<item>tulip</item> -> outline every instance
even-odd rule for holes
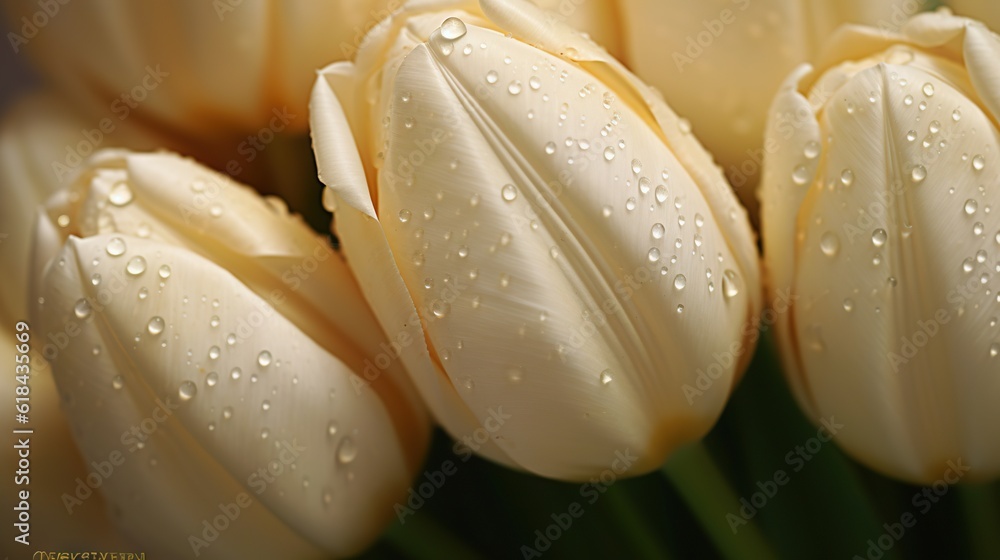
[[[691,121],[695,132],[723,168],[740,198],[755,217],[757,213],[756,189],[765,155],[773,149],[763,144],[767,110],[783,79],[798,65],[817,56],[825,40],[841,24],[852,22],[876,25],[885,30],[898,29],[909,16],[925,8],[925,0],[715,0],[692,2],[681,0],[622,0],[623,36],[625,59],[638,75],[662,92],[673,108]]]
[[[313,140],[326,199],[349,262],[386,332],[408,332],[422,352],[406,356],[408,370],[437,419],[459,442],[459,448],[547,477],[582,481],[615,465],[621,474],[636,475],[658,467],[671,451],[704,435],[717,419],[757,340],[753,319],[762,301],[754,239],[746,216],[721,174],[682,122],[651,90],[586,38],[524,1],[414,3],[371,33],[354,63],[335,64],[322,71],[311,101]]]
[[[1000,473],[1000,443],[991,429],[1000,392],[995,376],[1000,360],[995,270],[1000,221],[993,210],[998,206],[1000,89],[1000,40],[980,23],[942,13],[915,16],[898,35],[866,27],[844,28],[816,68],[802,67],[788,77],[771,109],[767,140],[780,148],[768,158],[762,184],[763,238],[771,292],[792,289],[796,299],[788,312],[779,315],[777,333],[790,383],[803,409],[816,421],[832,417],[845,426],[835,437],[847,452],[871,468],[906,481],[925,483],[938,479],[958,459],[972,468],[965,480],[985,479]]]
[[[139,115],[142,120],[166,126],[194,137],[236,131],[258,138],[258,146],[268,142],[274,132],[304,132],[306,128],[306,103],[316,67],[352,56],[365,32],[402,4],[402,0],[340,0],[329,2],[298,0],[284,2],[224,0],[192,3],[139,4],[109,0],[76,3],[63,0],[23,1],[6,0],[5,5],[11,29],[6,37],[15,53],[27,53],[48,76],[75,99],[116,120]]]
[[[96,154],[69,189],[52,196],[40,219],[35,242],[35,337],[52,366],[78,446],[100,477],[95,484],[108,499],[116,525],[151,554],[168,557],[342,557],[358,553],[376,538],[420,466],[429,436],[429,423],[398,359],[383,359],[387,342],[340,257],[275,199],[266,199],[225,177],[175,155],[107,151]]]
[[[1000,29],[1000,5],[993,1],[989,0],[948,0],[944,3],[952,8],[957,14],[977,19],[988,25],[994,31]]]

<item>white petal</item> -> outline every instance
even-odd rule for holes
[[[126,460],[105,483],[104,491],[122,516],[118,521],[130,535],[173,555],[189,555],[188,534],[202,534],[202,520],[216,516],[219,503],[231,503],[243,492],[254,501],[208,551],[214,556],[258,554],[269,547],[299,556],[315,556],[318,552],[298,535],[339,556],[355,554],[373,539],[391,513],[391,500],[404,493],[415,465],[404,439],[410,435],[373,391],[357,390],[363,355],[332,356],[223,269],[183,249],[135,238],[123,238],[128,250],[119,257],[106,252],[114,237],[103,235],[80,240],[72,237],[61,259],[50,266],[38,324],[49,330],[72,324],[80,329],[53,362],[61,386],[70,394],[68,413],[80,431],[78,442],[89,460],[101,460],[117,449]],[[299,450],[268,485],[253,473],[290,458],[288,446]],[[141,450],[128,432],[131,425],[156,427]],[[162,424],[151,418],[160,401],[176,407]],[[146,259],[146,270],[138,275],[126,272],[126,263],[139,256]],[[96,287],[88,280],[93,273],[101,274],[103,281]],[[156,272],[167,265],[173,273],[165,280]],[[90,311],[76,304],[88,297]],[[149,292],[145,300],[138,295],[143,287]]]
[[[582,479],[598,471],[617,448],[629,447],[644,455],[637,472],[658,466],[669,448],[702,435],[721,408],[735,374],[736,358],[723,365],[722,378],[705,398],[689,404],[682,389],[738,338],[752,306],[754,293],[697,184],[646,121],[586,72],[498,33],[470,26],[464,41],[488,46],[469,55],[446,55],[437,35],[409,55],[395,78],[392,95],[410,92],[410,102],[393,104],[386,161],[379,176],[379,209],[389,242],[437,355],[472,411],[484,422],[499,405],[511,415],[497,441],[524,468],[551,476]],[[669,199],[656,199],[658,185],[670,191]],[[638,276],[647,285],[633,290],[627,286]],[[583,420],[586,436],[566,439],[565,434],[579,432]],[[675,278],[687,278],[684,290],[675,289]],[[608,326],[580,335],[606,319]],[[573,125],[554,134],[560,121]],[[651,233],[658,223],[665,233]],[[497,71],[495,84],[486,74]]]

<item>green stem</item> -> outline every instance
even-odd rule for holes
[[[680,451],[661,469],[682,497],[712,541],[721,555],[728,560],[761,559],[777,558],[775,554],[754,525],[750,522],[739,527],[738,532],[734,534],[727,519],[727,513],[738,515],[739,499],[724,475],[719,469],[703,444],[699,443]]]
[[[1000,558],[1000,535],[995,531],[1000,525],[1000,506],[994,493],[994,487],[990,485],[962,485],[958,487],[960,500],[964,511],[965,522],[968,532],[973,558]]]
[[[394,524],[385,532],[385,537],[391,544],[409,557],[418,560],[437,560],[441,558],[477,560],[481,558],[479,554],[429,515],[422,515],[418,513],[408,518],[405,525]]]
[[[649,525],[647,517],[636,512],[638,510],[626,487],[618,487],[609,492],[606,498],[611,512],[618,521],[618,525],[628,537],[628,541],[640,555],[637,557],[652,560],[669,560],[672,556],[665,547],[655,536],[657,532]]]

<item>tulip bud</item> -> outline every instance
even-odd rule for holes
[[[305,132],[307,122],[306,105],[315,69],[332,61],[352,58],[366,32],[402,5],[403,0],[269,1],[218,0],[194,3],[138,4],[101,0],[93,2],[69,2],[65,0],[42,0],[29,2],[4,2],[11,29],[5,36],[14,52],[30,55],[47,76],[78,101],[117,121],[141,115],[140,120],[152,121],[193,136],[218,136],[221,132],[238,131],[266,143],[274,132]]]
[[[971,466],[968,480],[989,478],[1000,472],[1000,445],[992,429],[1000,386],[991,380],[1000,362],[1000,333],[996,317],[1000,220],[996,187],[1000,182],[997,121],[1000,111],[1000,39],[977,22],[936,12],[912,18],[900,34],[888,36],[873,28],[846,27],[830,45],[829,54],[814,71],[804,66],[789,77],[771,108],[767,140],[780,148],[767,161],[762,189],[765,254],[772,291],[791,289],[797,298],[790,311],[779,316],[777,332],[789,380],[803,408],[815,421],[832,416],[845,426],[836,436],[843,449],[870,467],[908,481],[923,483],[939,479],[949,463],[960,459]]]
[[[876,26],[887,32],[898,30],[909,17],[925,8],[926,0],[716,0],[621,0],[625,59],[639,76],[661,91],[674,109],[691,120],[695,132],[724,169],[740,199],[756,216],[757,210],[756,190],[765,157],[772,152],[774,146],[762,145],[767,109],[784,77],[798,65],[815,57],[828,36],[843,23],[862,23]]]
[[[40,291],[35,312],[36,337],[53,368],[80,449],[98,471],[93,485],[106,495],[118,526],[153,555],[214,557],[354,555],[373,541],[392,514],[392,501],[402,497],[422,459],[429,436],[429,424],[398,360],[381,361],[387,342],[339,256],[276,200],[266,200],[227,178],[175,155],[102,152],[94,157],[69,190],[58,192],[49,202],[37,229],[34,270]]]
[[[704,436],[717,418],[755,343],[754,317],[760,306],[758,267],[749,221],[720,173],[680,119],[662,101],[604,51],[525,1],[450,2],[451,9],[406,9],[370,35],[354,64],[335,64],[322,71],[311,102],[314,143],[328,207],[335,210],[337,231],[367,298],[388,333],[409,328],[426,353],[407,366],[434,413],[461,446],[544,476],[582,481],[607,468],[619,453],[634,453],[626,474],[637,475],[657,467],[674,448]]]

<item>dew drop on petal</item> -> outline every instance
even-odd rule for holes
[[[914,183],[919,183],[923,181],[926,177],[927,173],[926,168],[922,165],[917,165],[912,169],[911,174],[911,178]]]
[[[687,281],[685,275],[677,275],[674,280],[673,284],[675,289],[679,291],[685,289]]]
[[[875,247],[882,247],[886,242],[888,238],[886,230],[880,228],[873,231],[872,236],[872,242]]]
[[[106,247],[106,251],[109,255],[114,256],[120,256],[125,253],[126,249],[126,245],[123,239],[119,237],[113,237],[108,243]]]
[[[828,257],[833,257],[838,254],[840,246],[840,241],[838,236],[832,232],[827,232],[821,237],[820,244],[821,251]]]
[[[126,182],[119,182],[114,185],[110,191],[108,199],[111,204],[117,207],[122,207],[128,205],[133,199],[133,193]]]
[[[974,170],[978,171],[982,171],[985,167],[985,160],[984,156],[980,155],[975,155],[972,160],[972,166]]]
[[[651,231],[651,235],[653,238],[658,240],[663,238],[665,235],[665,229],[664,225],[660,223],[657,223],[652,226]]]
[[[840,178],[841,182],[845,187],[849,187],[853,184],[854,180],[854,175],[853,171],[849,169],[843,170]]]
[[[441,37],[452,42],[465,36],[467,32],[467,26],[461,19],[454,17],[449,17],[441,24]]]
[[[351,436],[347,436],[342,439],[337,448],[336,456],[339,463],[343,465],[349,464],[355,460],[358,453],[358,449],[356,444]]]
[[[172,272],[170,267],[167,265],[162,265],[158,271],[158,275],[163,279],[168,279],[171,275]]]
[[[501,190],[501,194],[504,201],[510,202],[514,201],[518,195],[517,190],[515,186],[510,184],[504,185]]]
[[[972,215],[976,213],[978,209],[978,203],[973,199],[968,199],[964,205],[964,212],[968,215]]]
[[[90,303],[85,299],[79,299],[74,306],[74,315],[79,319],[85,319],[89,317],[92,313],[92,309]]]
[[[179,385],[178,394],[179,398],[183,401],[188,401],[196,395],[197,391],[197,386],[191,381],[186,380]]]
[[[119,390],[123,388],[124,384],[124,378],[120,375],[115,375],[112,379],[112,386],[115,390]]]
[[[214,371],[207,374],[206,379],[206,385],[209,387],[213,387],[217,385],[219,378],[217,372]]]
[[[263,367],[267,367],[271,365],[272,361],[272,356],[269,351],[263,350],[265,351],[260,352],[257,359],[259,366]]]
[[[143,274],[146,269],[146,260],[141,256],[136,256],[130,260],[127,264],[126,269],[127,273],[133,276],[137,276]]]
[[[149,334],[154,336],[158,335],[162,333],[165,327],[165,322],[163,318],[158,316],[153,316],[149,321],[147,325],[147,330]]]
[[[606,386],[610,384],[613,380],[612,373],[610,369],[605,369],[600,375],[599,380],[602,386]]]

